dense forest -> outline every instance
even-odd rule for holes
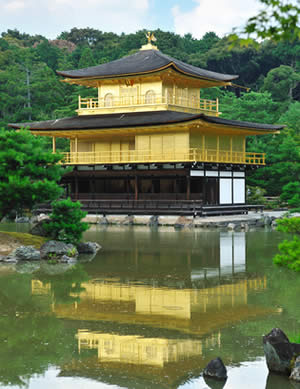
[[[248,140],[248,151],[267,152],[267,166],[250,174],[248,178],[248,183],[265,189],[268,195],[280,195],[288,183],[288,188],[284,190],[287,200],[294,197],[294,205],[300,205],[300,40],[274,42],[270,39],[246,46],[234,45],[229,37],[220,38],[213,32],[208,32],[200,39],[195,39],[189,34],[182,36],[173,33],[156,30],[157,45],[162,52],[196,66],[223,73],[236,74],[240,76],[237,82],[241,87],[231,88],[215,88],[203,90],[200,97],[209,98],[219,97],[222,117],[234,119],[273,124],[285,124],[286,128],[278,135],[254,137]],[[145,29],[132,34],[122,34],[108,33],[89,28],[81,29],[74,28],[68,32],[63,32],[53,41],[39,35],[32,36],[13,29],[3,33],[0,39],[0,127],[4,127],[10,122],[15,122],[44,120],[75,115],[79,94],[85,97],[95,95],[96,90],[70,85],[60,82],[60,77],[55,74],[56,70],[66,70],[86,67],[114,60],[135,52],[145,43]],[[62,148],[66,147],[66,143],[62,141],[58,144]]]

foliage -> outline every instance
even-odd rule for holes
[[[246,198],[247,204],[255,205],[256,204],[263,205],[265,202],[264,195],[266,192],[266,190],[256,186],[257,187],[248,186],[247,184],[246,191]]]
[[[278,231],[295,233],[300,234],[300,217],[291,217],[293,218],[289,218],[279,219],[277,222],[278,228],[277,226]]]
[[[253,34],[262,39],[269,38],[276,40],[288,40],[295,39],[300,37],[299,20],[300,8],[299,3],[291,0],[286,1],[284,0],[259,0],[266,7],[255,16],[251,17],[247,22],[243,30],[243,32],[249,35]]]
[[[86,212],[81,211],[81,206],[80,202],[74,202],[70,199],[64,199],[66,200],[54,201],[52,204],[52,212],[50,215],[50,222],[44,225],[45,230],[49,233],[52,238],[58,240],[68,243],[76,244],[80,241],[82,237],[82,233],[88,229],[89,225],[87,223],[80,221],[86,216]]]
[[[300,207],[300,182],[296,181],[298,182],[290,182],[283,187],[283,190],[281,195],[280,198],[282,201],[286,201],[290,206],[295,207]]]
[[[57,199],[63,190],[59,187],[58,183],[65,172],[63,168],[57,164],[62,157],[58,154],[53,154],[50,150],[45,150],[43,140],[34,136],[27,130],[13,131],[0,130],[0,175],[1,179],[0,184],[0,220],[12,210],[21,212],[25,209],[32,209],[36,204]]]
[[[270,92],[271,96],[274,101],[284,101],[288,99],[292,99],[293,95],[293,90],[296,88],[300,81],[300,74],[293,69],[293,67],[284,65],[280,65],[280,67],[275,68],[269,71],[265,79],[263,85],[262,90]]]
[[[280,253],[273,258],[273,262],[278,265],[287,267],[292,270],[300,272],[300,238],[296,235],[295,235],[291,241],[285,240],[278,246]],[[300,217],[294,217],[292,218],[286,218],[277,221],[278,226],[277,228],[279,231],[296,233],[296,234],[300,234]]]
[[[280,243],[278,247],[280,252],[281,253],[276,255],[273,259],[274,264],[280,265],[281,266],[285,266],[292,270],[299,272],[300,272],[300,239],[296,236],[294,236],[292,241],[285,240],[281,243]]]

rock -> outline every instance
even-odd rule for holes
[[[256,227],[263,227],[265,226],[265,222],[264,218],[260,218],[262,219],[257,219],[256,222]]]
[[[31,220],[27,217],[22,216],[20,217],[16,217],[15,222],[18,223],[29,223],[30,221]]]
[[[292,359],[296,357],[300,352],[300,344],[290,343],[288,338],[282,330],[278,328],[273,328],[270,333],[263,337],[263,346],[267,364],[269,371],[273,372],[278,373],[289,375],[291,372]]]
[[[109,224],[107,219],[104,215],[103,217],[100,217],[98,223],[98,224],[102,225],[106,225]]]
[[[77,245],[77,249],[79,254],[96,254],[101,248],[101,247],[98,243],[94,242],[82,242]]]
[[[59,263],[74,263],[76,262],[76,258],[74,257],[66,256],[68,255],[64,255],[60,258]]]
[[[234,223],[230,223],[227,225],[227,229],[230,230],[235,230],[236,229],[236,225]]]
[[[213,378],[220,380],[226,380],[227,378],[227,371],[225,366],[222,361],[219,357],[215,359],[210,361],[206,367],[203,372],[203,376]]]
[[[272,224],[272,218],[268,216],[265,216],[264,218],[264,222],[265,226],[271,226]]]
[[[32,246],[21,246],[17,248],[9,255],[16,257],[17,260],[26,261],[39,261],[41,258],[40,251],[36,249]]]
[[[245,232],[249,231],[249,225],[246,223],[241,223],[241,230],[245,231]]]
[[[148,224],[149,226],[153,226],[157,227],[159,224],[159,220],[157,215],[152,215],[149,220]]]
[[[129,215],[125,217],[121,224],[124,225],[133,225],[134,223],[134,216],[130,215]]]
[[[44,228],[44,225],[50,222],[50,220],[48,219],[43,219],[39,221],[38,220],[37,224],[36,224],[30,229],[29,233],[33,235],[36,235],[45,237],[49,236],[49,235]]]
[[[295,363],[290,376],[289,378],[292,380],[297,381],[295,382],[300,382],[300,356],[298,356],[295,361]]]
[[[78,252],[76,248],[73,244],[69,244],[62,242],[54,240],[50,240],[42,245],[40,250],[42,259],[59,259],[65,255],[69,257],[75,258],[78,256]]]

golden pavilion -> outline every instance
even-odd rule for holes
[[[77,116],[48,121],[10,124],[14,128],[28,127],[33,134],[52,137],[54,153],[56,149],[56,138],[61,137],[70,139],[70,151],[64,154],[62,163],[75,168],[62,179],[67,193],[73,199],[79,199],[90,210],[111,213],[140,213],[201,214],[209,213],[209,209],[214,213],[247,212],[245,201],[245,180],[246,170],[265,165],[265,154],[246,152],[246,136],[277,133],[283,126],[222,119],[218,100],[209,100],[201,98],[202,89],[214,87],[230,86],[238,76],[218,73],[198,68],[163,54],[152,43],[153,35],[148,34],[148,43],[134,54],[111,62],[83,69],[56,72],[64,78],[64,82],[98,89],[98,96],[91,98],[78,98]]]

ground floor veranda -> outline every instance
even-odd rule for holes
[[[245,187],[246,165],[192,165],[175,164],[149,165],[129,165],[107,166],[103,165],[83,166],[76,166],[73,171],[65,175],[62,181],[66,196],[70,196],[74,200],[80,200],[84,206],[85,210],[92,212],[115,213],[172,213],[181,214],[201,213],[203,206],[212,207],[213,214],[217,214],[219,206],[228,213],[236,213],[246,212]]]

